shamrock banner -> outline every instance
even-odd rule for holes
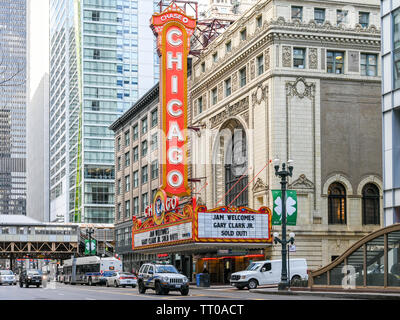
[[[286,219],[287,225],[292,225],[292,226],[296,225],[297,217],[297,192],[293,190],[286,190]],[[282,194],[281,190],[271,190],[273,198],[273,208],[272,225],[281,225],[282,221]]]
[[[96,246],[96,240],[92,239],[91,241],[87,240],[85,240],[85,255],[95,255],[97,253]]]

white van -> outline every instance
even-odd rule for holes
[[[232,286],[242,289],[246,287],[253,289],[260,285],[269,285],[278,284],[281,280],[282,260],[268,260],[264,261],[257,261],[250,264],[246,270],[234,273],[231,276],[230,282]],[[290,259],[290,266],[288,276],[291,280],[302,279],[306,280],[308,279],[306,259]]]

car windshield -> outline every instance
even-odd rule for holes
[[[9,270],[0,270],[0,275],[13,275],[13,272]]]
[[[40,275],[40,273],[38,271],[34,270],[32,271],[28,271],[27,274],[30,275]]]
[[[260,268],[260,266],[263,264],[261,263],[251,263],[247,268],[246,270],[249,271],[255,271]]]
[[[159,273],[179,273],[175,267],[171,265],[164,265],[160,266],[157,266],[156,268],[156,272]]]

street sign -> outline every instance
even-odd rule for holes
[[[286,190],[286,224],[288,225],[295,226],[297,219],[297,192],[293,190]],[[271,190],[273,198],[273,208],[272,225],[282,225],[282,190]]]
[[[296,252],[296,245],[292,244],[294,245],[289,245],[289,252]]]

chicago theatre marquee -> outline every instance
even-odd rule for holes
[[[193,274],[202,272],[206,268],[210,274],[211,283],[228,283],[230,273],[244,269],[251,260],[264,259],[264,249],[271,245],[271,213],[269,208],[264,207],[254,210],[244,206],[233,207],[225,206],[209,209],[205,206],[196,204],[196,198],[191,196],[191,191],[188,185],[187,142],[188,111],[187,90],[187,58],[190,48],[190,38],[196,27],[196,20],[188,16],[174,2],[162,12],[153,15],[151,26],[157,38],[157,47],[160,58],[160,105],[162,138],[161,143],[161,186],[154,196],[152,205],[147,207],[145,217],[133,217],[132,236],[132,250],[137,253],[158,254],[159,258],[166,257],[186,275],[193,280]]]

